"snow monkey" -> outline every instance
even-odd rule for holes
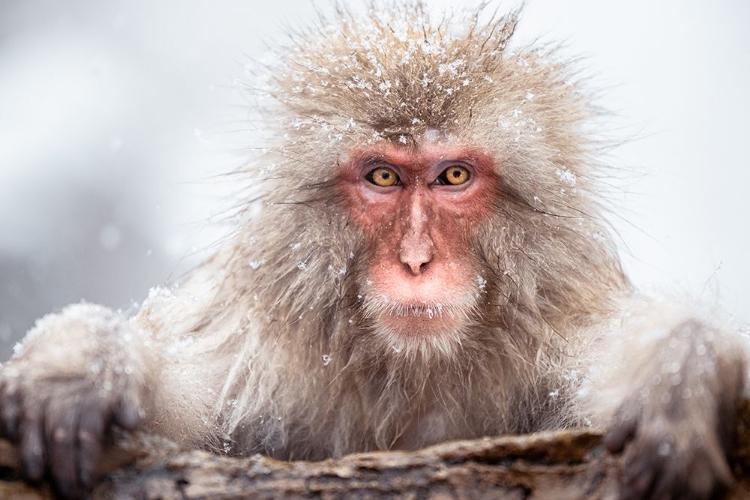
[[[272,62],[262,64],[268,74],[264,84],[256,86],[269,143],[240,174],[248,185],[235,236],[177,288],[153,290],[135,317],[83,302],[39,320],[0,375],[0,418],[3,434],[18,444],[25,476],[34,482],[48,476],[62,496],[74,496],[96,481],[95,466],[114,428],[143,429],[189,446],[242,456],[259,452],[276,458],[316,460],[366,450],[414,449],[445,440],[591,426],[608,429],[604,442],[612,452],[625,454],[622,493],[625,498],[703,498],[733,481],[725,454],[731,443],[735,410],[745,386],[746,353],[738,333],[712,316],[696,316],[694,306],[647,298],[635,291],[624,274],[603,213],[597,153],[600,147],[591,125],[598,115],[570,66],[551,48],[509,46],[518,18],[517,12],[486,21],[481,13],[431,17],[420,4],[407,0],[358,15],[343,10],[306,30],[298,31]]]

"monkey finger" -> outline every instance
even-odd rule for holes
[[[141,411],[139,405],[121,398],[116,405],[114,409],[114,422],[125,430],[132,430],[136,429],[142,420]]]
[[[79,491],[77,464],[75,459],[76,455],[76,449],[78,417],[78,413],[70,409],[60,410],[55,407],[48,411],[48,415],[58,417],[53,419],[48,418],[45,427],[48,446],[48,467],[58,493],[65,498],[73,498]]]
[[[45,467],[45,452],[43,434],[43,420],[41,408],[37,407],[32,409],[27,409],[24,414],[19,426],[20,442],[20,453],[22,472],[27,479],[33,482],[38,482],[43,478]]]
[[[15,384],[10,384],[4,381],[0,394],[2,394],[2,399],[0,402],[0,418],[2,435],[14,442],[17,442],[19,437],[19,426],[21,414],[21,406],[22,400],[21,395]]]
[[[657,500],[665,498],[688,498],[687,493],[683,492],[678,495],[674,493],[683,490],[684,482],[680,476],[685,471],[679,466],[682,465],[678,460],[679,465],[660,467],[660,474],[654,478],[651,493],[649,497]],[[669,460],[669,457],[664,457],[665,460]]]
[[[612,453],[619,453],[623,451],[625,444],[634,437],[639,422],[639,418],[635,416],[634,412],[621,408],[617,413],[614,424],[610,428],[603,438],[603,442],[607,449]]]
[[[79,475],[81,485],[85,488],[91,487],[97,478],[96,474],[98,463],[102,453],[105,428],[105,418],[100,405],[92,402],[87,404],[82,408],[79,421],[79,425],[77,433],[78,447],[78,453]]]
[[[649,492],[652,488],[657,471],[653,465],[645,461],[637,464],[626,464],[626,467],[621,488],[621,500],[639,500],[652,497]]]
[[[710,469],[719,483],[725,486],[731,486],[734,482],[734,478],[730,467],[727,460],[726,450],[723,449],[718,439],[704,438],[703,441],[701,465],[710,464],[712,467],[705,467]],[[691,479],[696,480],[699,476],[691,473]]]
[[[721,493],[726,491],[727,487],[731,486],[734,481],[725,456],[712,457],[705,447],[700,452],[692,451],[688,464],[673,460],[666,465],[672,468],[681,475],[674,481],[675,491],[681,491],[680,499],[724,498]]]

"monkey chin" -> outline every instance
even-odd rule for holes
[[[463,321],[459,316],[451,312],[441,312],[441,305],[431,306],[421,306],[408,306],[408,312],[402,313],[383,314],[378,319],[379,325],[396,335],[403,337],[415,337],[419,338],[446,334],[452,331],[463,328]]]
[[[414,311],[406,314],[383,314],[376,319],[375,324],[376,330],[384,343],[395,353],[411,358],[417,355],[424,360],[428,360],[437,356],[452,359],[461,345],[462,341],[466,334],[467,320],[459,314],[444,312],[440,313],[428,312],[433,307],[414,307]]]

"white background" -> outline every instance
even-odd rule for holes
[[[269,43],[285,40],[285,28],[308,21],[315,13],[313,1],[178,0],[1,0],[0,5],[0,360],[8,356],[8,348],[41,314],[82,299],[125,308],[143,298],[149,287],[178,278],[210,250],[227,226],[210,222],[222,213],[221,195],[232,189],[220,176],[243,162],[242,148],[259,146],[244,121],[247,105],[235,81],[243,78],[247,60],[262,57]],[[606,90],[599,101],[612,111],[612,127],[626,144],[613,151],[611,161],[619,170],[621,193],[615,197],[622,217],[613,221],[621,236],[625,265],[638,286],[698,295],[744,321],[750,320],[750,265],[745,257],[750,239],[746,211],[750,173],[748,142],[750,131],[750,3],[745,0],[627,0],[530,0],[517,38],[566,41],[567,53],[584,56],[595,86]],[[443,1],[426,4],[461,6],[475,4]]]

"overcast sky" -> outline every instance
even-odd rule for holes
[[[243,161],[241,147],[258,146],[244,121],[248,106],[235,82],[243,77],[247,60],[262,57],[269,41],[284,40],[284,27],[301,23],[315,15],[312,1],[255,2],[247,0],[178,1],[174,0],[3,0],[0,4],[0,346],[8,348],[41,314],[82,299],[123,308],[144,297],[149,287],[174,279],[207,254],[227,227],[209,222],[226,207],[220,200],[232,188],[213,176],[232,169]],[[750,111],[750,3],[745,0],[661,1],[531,0],[518,33],[520,39],[566,40],[568,54],[585,56],[595,84],[606,91],[600,101],[612,112],[612,126],[625,142],[608,160],[624,174],[617,199],[623,217],[613,220],[623,240],[622,251],[628,271],[639,286],[701,296],[744,321],[750,320],[750,268],[746,256],[750,238],[745,212],[750,173],[747,149]],[[461,8],[477,2],[427,2],[428,6]]]

